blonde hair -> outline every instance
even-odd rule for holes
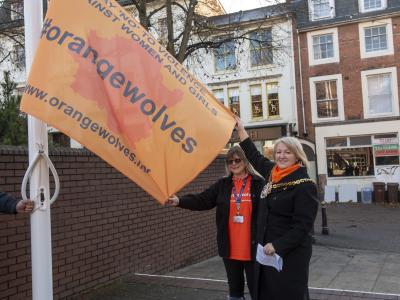
[[[227,164],[228,160],[232,159],[234,155],[238,156],[243,162],[245,165],[245,170],[247,173],[261,177],[260,175],[254,168],[250,163],[246,157],[245,153],[239,145],[234,145],[236,146],[231,147],[227,153],[226,157],[225,166],[227,176],[233,175],[232,174],[229,169]]]
[[[276,160],[276,153],[278,144],[283,143],[295,156],[300,164],[301,164],[308,169],[309,167],[309,162],[301,144],[296,138],[292,137],[283,137],[281,138],[280,138],[275,141],[274,148],[273,152],[274,160]]]

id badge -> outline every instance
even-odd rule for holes
[[[233,222],[236,223],[243,223],[244,221],[244,217],[241,215],[235,215],[237,216],[233,216]]]

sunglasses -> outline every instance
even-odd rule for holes
[[[243,161],[239,158],[235,159],[227,160],[227,164],[230,165],[234,164],[232,163],[238,164]]]

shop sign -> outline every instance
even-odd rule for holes
[[[394,156],[400,155],[399,154],[399,145],[397,144],[382,144],[378,145],[373,145],[375,157]]]

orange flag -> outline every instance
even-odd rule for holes
[[[233,115],[215,99],[205,86],[196,79],[179,63],[115,1],[105,0],[52,0],[50,4],[41,35],[40,41],[21,103],[21,110],[42,120],[78,141],[135,182],[161,203],[192,180],[213,160],[228,141],[235,123]]]

